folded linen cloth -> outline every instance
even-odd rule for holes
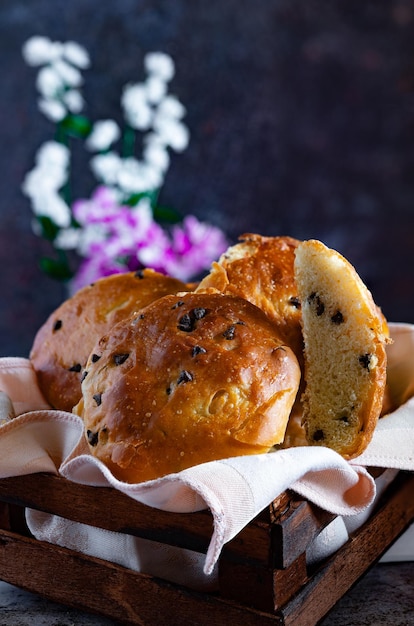
[[[367,514],[375,501],[377,489],[375,482],[365,468],[368,464],[397,469],[414,470],[414,400],[407,399],[414,390],[414,351],[406,346],[414,347],[414,327],[404,324],[392,324],[390,330],[395,343],[390,348],[390,381],[395,374],[394,395],[406,403],[396,411],[380,421],[371,443],[362,456],[349,463],[334,451],[320,447],[300,447],[259,455],[240,457],[205,463],[159,479],[132,485],[117,480],[101,462],[89,454],[83,434],[83,423],[76,415],[50,409],[38,389],[35,375],[29,360],[18,358],[0,358],[0,388],[11,401],[17,416],[0,427],[0,477],[43,472],[59,473],[69,480],[98,487],[110,486],[147,505],[168,511],[185,513],[209,508],[213,516],[214,529],[206,556],[116,533],[112,533],[34,511],[27,511],[28,526],[36,537],[114,561],[140,571],[199,588],[214,587],[217,562],[224,544],[229,541],[277,496],[288,488],[321,507],[339,516],[336,528],[328,527],[313,546],[311,558],[315,560],[335,550],[348,539],[348,529],[344,520],[354,520],[354,525]],[[10,410],[7,401],[0,404],[0,412]]]

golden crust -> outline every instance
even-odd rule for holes
[[[303,344],[300,320],[301,314],[294,273],[295,251],[300,241],[289,236],[267,237],[251,233],[240,236],[240,243],[229,248],[212,267],[210,272],[199,284],[197,292],[213,288],[221,292],[243,297],[263,310],[277,327],[279,333],[284,340],[294,351],[298,359],[302,359]]]
[[[122,319],[132,314],[160,297],[186,289],[186,285],[180,281],[163,275],[149,269],[143,271],[112,275],[101,279],[80,290],[62,304],[52,313],[36,335],[30,354],[30,358],[37,375],[38,384],[47,401],[56,409],[71,411],[81,398],[81,377],[91,350],[96,341]]]
[[[75,411],[83,417],[91,452],[103,461],[119,479],[129,482],[145,481],[207,461],[234,456],[266,452],[283,439],[289,415],[297,393],[300,379],[300,369],[294,354],[283,342],[269,320],[262,311],[242,298],[216,293],[186,293],[179,296],[167,296],[142,310],[135,320],[122,322],[96,345],[86,367],[87,373],[82,383],[83,397]]]

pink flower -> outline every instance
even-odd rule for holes
[[[172,257],[166,265],[167,272],[183,280],[188,280],[210,267],[211,263],[218,258],[227,248],[229,244],[222,231],[218,228],[206,223],[200,221],[194,216],[189,215],[185,218],[182,225],[174,227],[172,234]]]
[[[118,204],[116,192],[102,185],[96,189],[89,200],[80,200],[74,203],[73,212],[82,229],[78,251],[85,259],[82,263],[72,283],[72,289],[78,289],[100,277],[124,271],[133,271],[142,267],[148,267],[186,281],[209,268],[212,262],[218,258],[228,245],[222,230],[202,222],[193,216],[186,217],[181,226],[175,226],[170,233],[163,229],[154,219],[150,203],[147,198],[141,199],[137,205],[132,207]]]
[[[93,193],[90,199],[84,199],[78,200],[73,203],[72,209],[74,217],[81,226],[86,226],[92,223],[101,223],[110,220],[117,215],[120,207],[117,201],[117,195],[114,190],[104,186],[99,186]]]

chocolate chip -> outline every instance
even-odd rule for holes
[[[62,320],[57,320],[54,325],[53,328],[53,332],[54,332],[61,329],[63,324]]]
[[[324,433],[322,429],[317,429],[313,435],[313,440],[316,441],[320,441],[324,439]]]
[[[318,297],[316,311],[317,316],[321,316],[324,312],[325,308],[325,306]]]
[[[80,382],[82,383],[85,379],[88,374],[88,371],[85,370],[82,375],[81,380]]]
[[[301,308],[301,304],[299,298],[294,296],[293,296],[289,298],[289,304],[293,306],[294,308],[299,309]]]
[[[207,352],[206,349],[200,346],[197,345],[193,347],[191,352],[192,356],[193,357],[197,356],[200,354],[204,354]]]
[[[101,355],[93,354],[92,353],[91,360],[94,364],[95,363],[101,358]]]
[[[315,306],[316,314],[317,316],[321,316],[324,312],[325,310],[325,306],[318,294],[316,292],[312,292],[308,298],[308,300],[309,304],[313,304]]]
[[[190,382],[193,380],[193,375],[189,372],[187,370],[183,370],[180,374],[177,380],[177,385],[179,385],[183,383]]]
[[[179,320],[177,325],[178,329],[184,332],[192,332],[194,329],[194,322],[195,320],[189,315],[191,314],[185,313]]]
[[[114,362],[116,366],[118,366],[122,364],[128,359],[129,355],[129,353],[123,353],[121,354],[114,354],[113,357],[113,362]]]
[[[81,364],[79,363],[77,363],[69,368],[68,367],[69,371],[74,372],[80,372],[82,368]]]
[[[344,318],[342,313],[338,310],[335,314],[331,316],[331,320],[335,325],[339,325],[343,323],[344,322]]]
[[[93,395],[93,398],[96,403],[97,406],[100,406],[102,402],[102,394],[100,393],[98,393]]]
[[[363,354],[365,355],[360,355],[359,358],[359,362],[365,370],[370,368],[370,366],[372,355],[368,353]]]
[[[202,307],[196,307],[185,314],[179,319],[177,328],[185,332],[192,332],[195,328],[196,321],[200,320],[206,316],[208,312],[208,310]]]
[[[226,340],[233,340],[235,337],[235,325],[231,325],[230,327],[223,332],[223,336],[224,336]]]
[[[142,279],[146,276],[144,276],[144,271],[142,269],[135,271],[135,277],[140,278],[138,279]]]
[[[87,439],[89,444],[94,447],[95,446],[98,444],[99,433],[97,432],[95,433],[90,430],[87,430]]]
[[[192,314],[196,320],[200,320],[201,319],[207,315],[207,311],[205,308],[201,307],[196,307],[198,308],[194,308],[190,313],[190,315]]]

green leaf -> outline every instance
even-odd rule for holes
[[[174,224],[182,221],[182,215],[177,210],[170,207],[156,205],[153,207],[153,211],[154,219],[159,222]]]
[[[67,134],[75,137],[82,138],[87,137],[90,133],[92,128],[92,124],[89,119],[85,116],[77,115],[69,115],[64,118],[60,124],[61,129]]]
[[[152,192],[140,192],[142,193],[137,193],[133,194],[127,198],[124,202],[125,205],[133,207],[137,205],[143,198],[148,198],[151,200],[152,196]]]
[[[38,216],[37,219],[42,231],[42,235],[46,240],[50,241],[54,241],[59,232],[59,227],[54,223],[50,217],[46,216]]]
[[[55,279],[63,281],[68,280],[73,277],[73,273],[70,269],[66,260],[60,260],[53,259],[49,257],[44,257],[40,259],[40,267],[43,272]]]
[[[136,133],[134,129],[129,126],[125,126],[123,134],[123,157],[129,157],[134,156],[135,152]]]

